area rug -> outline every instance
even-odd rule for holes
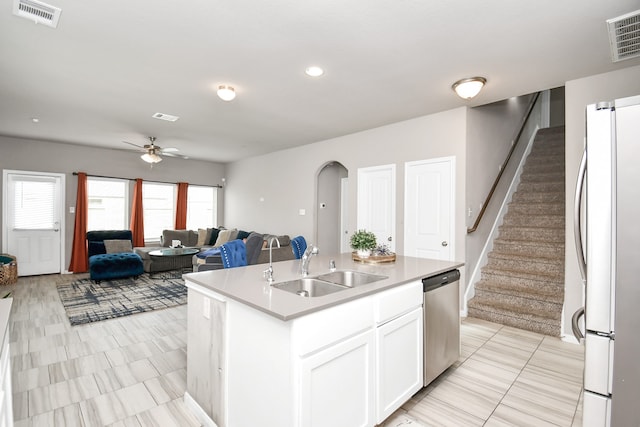
[[[131,278],[115,280],[106,280],[96,284],[88,278],[79,279],[72,282],[57,285],[57,290],[70,322],[72,326],[140,313],[185,304],[187,300],[187,290],[181,278],[165,280],[161,278],[153,279],[146,274],[136,279]]]

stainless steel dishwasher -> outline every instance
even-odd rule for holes
[[[453,270],[423,279],[424,303],[424,387],[430,383],[456,361],[460,355],[460,322],[459,299],[459,282],[460,274],[459,270]]]

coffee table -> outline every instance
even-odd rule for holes
[[[193,248],[167,248],[149,252],[149,257],[161,257],[167,259],[170,269],[164,273],[163,279],[166,280],[172,278],[181,278],[182,275],[187,267],[183,267],[183,257],[190,257],[199,252],[199,249]],[[190,268],[187,272],[191,272]]]

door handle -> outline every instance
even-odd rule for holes
[[[577,180],[574,201],[574,236],[579,268],[583,285],[585,285],[587,277],[586,263],[584,255],[584,249],[581,231],[581,216],[582,194],[587,166],[587,154],[585,149],[582,157]]]
[[[446,241],[444,241],[440,244],[444,247],[448,246],[448,242]]]
[[[585,312],[585,308],[581,306],[572,316],[572,321],[571,321],[573,333],[577,340],[579,341],[584,338],[584,336],[579,327],[578,322],[580,317],[584,316]]]

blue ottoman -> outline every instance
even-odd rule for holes
[[[90,279],[98,283],[103,280],[131,277],[137,277],[143,274],[143,263],[141,258],[138,254],[131,252],[120,252],[122,253],[102,254],[94,255],[89,258],[89,263]]]

